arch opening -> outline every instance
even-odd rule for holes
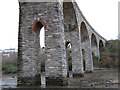
[[[94,47],[94,46],[97,47],[97,43],[96,36],[93,34],[92,33],[91,40],[91,46]]]
[[[83,59],[83,68],[84,72],[86,69],[86,64],[85,55],[85,51],[86,50],[82,49],[82,53]]]
[[[66,55],[68,64],[67,62],[68,67],[67,65],[68,69],[67,73],[68,71],[68,78],[69,76],[69,72],[73,71],[72,70],[72,53],[71,49],[72,47],[72,43],[70,41],[66,41],[65,48],[66,46]]]
[[[41,72],[45,72],[45,54],[44,50],[45,46],[45,31],[43,26],[40,31],[39,38],[40,47],[41,51],[41,57],[40,55],[41,59]]]
[[[40,22],[38,20],[36,23],[35,21],[32,28],[32,32],[33,31],[37,34],[39,35],[40,31],[44,25]]]
[[[35,20],[32,26],[32,31],[36,33],[38,36],[39,34],[39,41],[38,41],[40,45],[40,48],[44,48],[45,46],[45,33],[46,27],[45,23],[41,20],[40,21],[36,20],[36,22]]]
[[[39,21],[38,20],[34,21],[34,22],[32,26],[32,31],[36,33],[36,38],[35,42],[36,46],[35,44],[36,48],[37,51],[38,55],[38,56],[40,59],[40,65],[41,73],[44,72],[45,72],[45,56],[44,52],[45,42],[45,33],[46,27],[44,22],[43,21]],[[40,58],[39,56],[40,53]]]
[[[43,26],[40,31],[39,37],[40,39],[40,48],[44,49],[45,45],[45,30]]]
[[[63,7],[64,21],[64,31],[66,32],[77,31],[78,29],[77,23],[76,16],[74,8],[72,1],[70,2],[63,2]]]
[[[86,26],[84,22],[82,22],[80,27],[81,31],[81,42],[84,42],[89,41],[89,37],[88,32]]]

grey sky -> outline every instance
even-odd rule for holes
[[[101,35],[105,38],[109,40],[110,39],[116,39],[118,34],[118,1],[120,0],[76,0],[82,12],[88,21],[95,30]],[[0,31],[0,49],[13,48],[17,48],[18,44],[18,31],[19,13],[19,8],[18,1],[16,0],[2,0],[0,4],[0,12],[1,10],[0,19],[0,26],[1,24]]]

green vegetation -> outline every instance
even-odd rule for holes
[[[106,42],[106,46],[103,48],[102,49],[102,50],[100,54],[101,58],[100,59],[97,57],[92,58],[94,59],[94,66],[97,67],[113,68],[117,68],[118,66],[118,40],[111,40]]]
[[[106,42],[106,46],[104,48],[103,47],[101,52],[100,54],[101,58],[97,57],[99,56],[94,56],[93,54],[94,65],[95,67],[99,67],[112,68],[117,68],[118,66],[118,40],[111,40]],[[17,73],[17,60],[14,60],[8,63],[5,63],[2,68],[4,74],[10,74]],[[72,71],[72,59],[71,52],[68,52],[68,59],[69,71]],[[42,57],[43,61],[41,63],[41,72],[45,72],[45,63],[44,58],[46,57]],[[83,56],[84,70],[85,68],[85,54],[83,51]]]
[[[111,41],[107,41],[106,44],[105,51],[112,52],[110,53],[114,53],[118,52],[118,40],[109,40]]]
[[[15,60],[11,62],[6,64],[7,65],[3,65],[2,69],[4,74],[12,74],[17,73],[17,60]]]
[[[70,52],[68,52],[68,59],[69,71],[72,71],[72,55],[71,57]]]
[[[101,61],[102,60],[98,57],[100,56],[94,56],[93,54],[93,60]]]

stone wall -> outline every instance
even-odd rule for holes
[[[79,31],[78,26],[76,16],[74,7],[73,6],[72,2],[64,2],[63,5],[64,22],[65,34],[65,39],[66,41],[70,41],[72,44],[72,51],[71,49],[72,55],[72,68],[73,74],[83,74],[82,61],[82,59],[80,49],[80,44],[79,33],[78,29]]]
[[[20,17],[19,22],[18,49],[18,85],[32,85],[30,84],[36,85],[40,85],[41,66],[41,59],[44,55],[45,63],[45,74],[47,82],[47,84],[51,84],[51,82],[52,82],[60,80],[61,82],[57,84],[64,85],[62,84],[66,85],[67,80],[68,64],[66,52],[66,41],[72,42],[72,46],[71,50],[72,54],[72,70],[73,76],[80,76],[84,73],[83,66],[83,56],[82,52],[83,48],[85,50],[86,72],[92,72],[93,70],[93,65],[92,52],[94,52],[96,56],[98,55],[99,57],[99,41],[102,40],[104,45],[106,40],[103,38],[98,34],[97,34],[86,20],[79,8],[75,2],[66,2],[62,3],[56,2],[21,2],[19,3],[20,7]],[[41,52],[39,34],[40,30],[43,26],[45,30],[45,48],[44,53]],[[84,22],[86,29],[85,35],[87,35],[87,39],[83,42],[81,40],[82,36],[84,37],[81,32],[82,31],[81,26],[82,21],[83,22]],[[91,36],[93,32],[96,38],[97,43],[97,47],[91,47]]]
[[[66,68],[66,62],[65,58],[66,58],[65,52],[64,33],[63,17],[62,6],[58,3],[45,3],[37,2],[38,3],[31,2],[33,3],[28,2],[20,3],[20,7],[21,13],[20,11],[21,16],[20,17],[21,21],[21,25],[19,35],[19,59],[18,63],[19,65],[18,67],[20,71],[18,76],[20,83],[22,83],[21,78],[33,78],[33,80],[36,76],[40,76],[40,62],[41,64],[40,55],[40,48],[41,50],[39,43],[39,35],[32,31],[32,29],[31,29],[34,22],[34,21],[39,20],[37,21],[42,20],[46,25],[47,26],[45,32],[45,50],[46,60],[45,65],[46,77],[52,77],[50,78],[61,77],[66,77],[67,73]]]

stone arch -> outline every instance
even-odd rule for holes
[[[46,24],[41,20],[35,20],[32,26],[32,31],[36,33],[37,34],[39,34],[42,27],[44,27],[45,31],[47,29],[46,26]]]
[[[68,62],[67,65],[67,69],[68,67],[67,71],[68,73],[67,72],[69,78],[69,74],[72,70],[72,52],[71,47],[72,49],[72,43],[70,41],[66,41],[65,43],[66,51],[66,61]]]
[[[94,33],[92,33],[91,38],[91,47],[97,47],[97,41],[96,37]]]
[[[103,41],[101,39],[99,42],[99,50],[102,51],[104,46]]]
[[[35,44],[36,50],[38,54],[38,56],[40,60],[39,62],[41,74],[43,72],[45,72],[45,59],[44,46],[41,45],[45,43],[45,34],[46,27],[45,23],[41,20],[35,20],[32,26],[32,31],[36,33],[35,36]],[[44,35],[42,35],[43,33]]]
[[[78,31],[78,26],[76,16],[75,10],[72,2],[63,2],[63,8],[64,22],[64,31],[67,32]]]
[[[83,62],[83,69],[85,72],[86,68],[86,61],[85,50],[83,48],[82,50]]]
[[[86,23],[82,21],[81,24],[80,28],[81,34],[81,42],[84,42],[89,41],[89,37],[87,28],[85,24]]]
[[[91,51],[94,52],[94,55],[99,57],[100,55],[99,55],[99,46],[98,46],[99,44],[98,44],[99,42],[97,41],[96,35],[93,33],[91,34]],[[92,55],[93,56],[93,55]],[[92,58],[93,58],[93,57]]]
[[[40,48],[44,48],[45,47],[45,31],[44,30],[48,29],[46,28],[46,24],[41,20],[38,19],[34,21],[33,25],[32,25],[32,31],[35,32],[37,36],[39,35],[39,39],[38,39],[38,37],[36,37],[38,43],[39,42]],[[38,41],[39,40],[39,41]]]
[[[70,41],[66,41],[65,45],[66,49],[69,48],[73,47],[72,46],[72,43]]]

